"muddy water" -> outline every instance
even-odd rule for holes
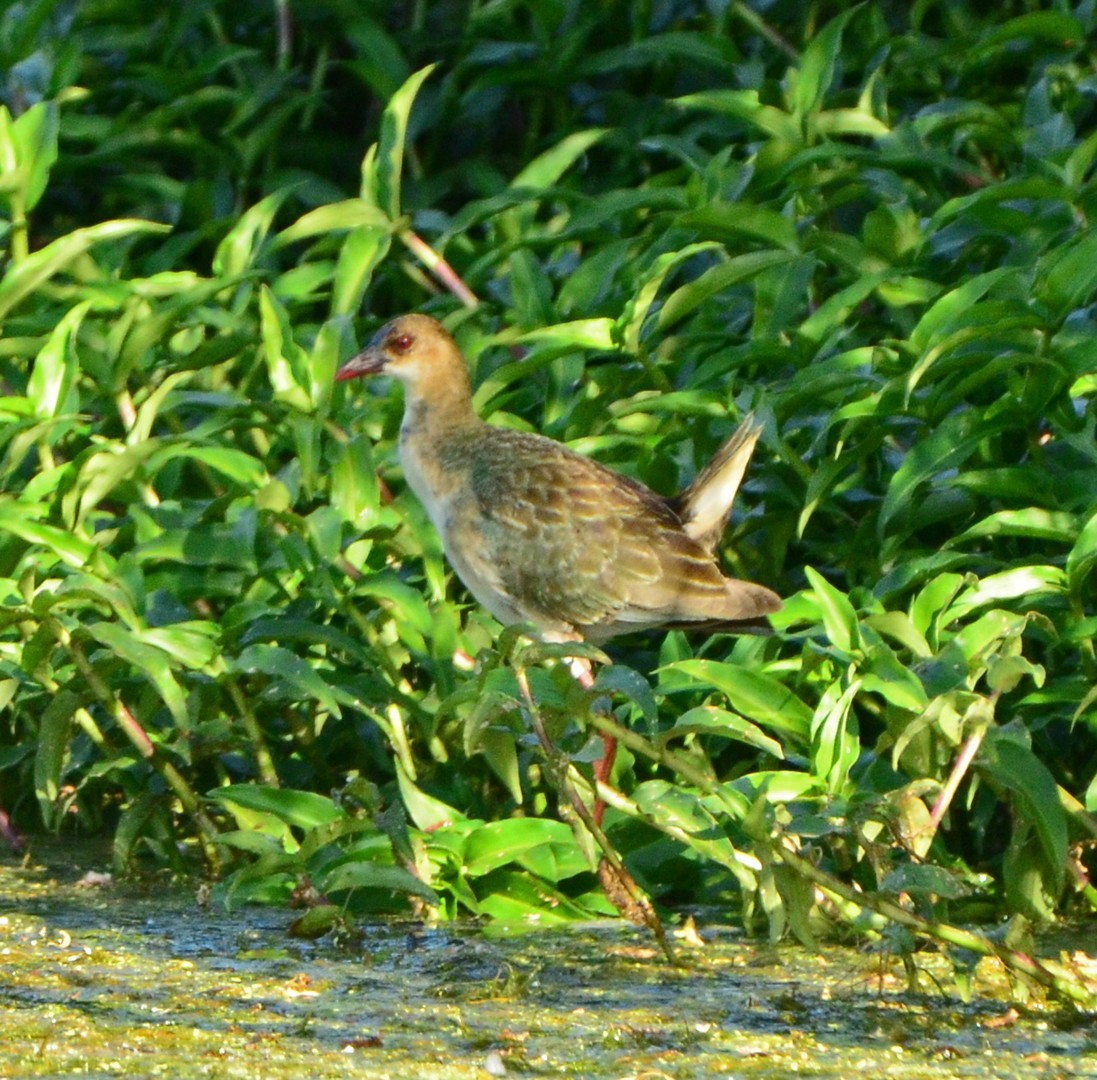
[[[285,932],[293,914],[279,910],[200,908],[191,889],[78,884],[87,868],[89,849],[81,849],[79,867],[65,849],[39,847],[27,865],[0,857],[0,1077],[92,1076],[258,1078],[457,1078],[569,1076],[599,1078],[806,1077],[1097,1077],[1097,1027],[1053,1009],[1011,1010],[1002,976],[986,962],[977,970],[975,1003],[965,1006],[949,988],[947,965],[932,955],[921,957],[923,993],[911,993],[898,960],[847,948],[814,953],[792,946],[769,948],[724,927],[701,926],[703,945],[678,941],[683,963],[669,966],[644,933],[619,923],[507,935],[469,925],[371,924],[355,945],[291,940]]]

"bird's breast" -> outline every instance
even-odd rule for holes
[[[446,525],[455,491],[452,477],[447,478],[432,447],[415,437],[415,433],[402,429],[399,447],[399,457],[406,481],[428,514],[435,528],[445,541]]]

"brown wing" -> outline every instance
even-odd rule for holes
[[[768,589],[723,577],[710,554],[682,530],[682,523],[666,501],[648,489],[543,437],[496,429],[472,462],[473,484],[478,500],[479,549],[484,568],[529,619],[543,625],[570,626],[592,641],[628,631],[670,623],[751,620],[776,609],[781,603]]]

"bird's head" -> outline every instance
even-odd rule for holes
[[[358,377],[382,373],[393,376],[408,386],[414,386],[440,376],[444,378],[466,370],[458,348],[452,337],[438,321],[426,315],[408,314],[393,320],[382,327],[364,349],[345,363],[336,374],[336,381],[344,381]],[[459,377],[467,379],[467,374]]]

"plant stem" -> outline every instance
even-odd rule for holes
[[[260,776],[265,784],[275,788],[280,787],[280,780],[262,729],[256,717],[240,687],[237,679],[231,675],[226,677],[226,686],[241,718],[253,748]]]
[[[410,229],[403,229],[398,234],[401,240],[426,267],[430,273],[467,307],[473,310],[479,306],[479,300],[463,281],[446,260]]]
[[[984,935],[947,924],[921,918],[887,899],[861,892],[821,869],[795,851],[790,839],[779,833],[773,838],[755,837],[756,841],[766,844],[772,857],[828,893],[839,897],[860,909],[867,909],[925,938],[942,941],[984,956],[998,958],[1011,973],[1030,979],[1061,997],[1085,1008],[1097,1008],[1097,989],[1052,968],[1035,958],[998,944]],[[593,725],[614,735],[630,749],[667,766],[704,792],[719,798],[739,817],[739,812],[726,797],[721,785],[712,777],[678,755],[654,747],[644,738],[605,716],[593,714]],[[854,919],[844,904],[836,907],[852,926]]]
[[[217,830],[203,809],[199,797],[172,762],[159,753],[147,733],[120,697],[115,694],[95,669],[78,642],[74,640],[65,626],[51,617],[47,623],[56,640],[66,649],[95,696],[107,710],[138,752],[166,782],[197,826],[199,842],[208,867],[215,874],[219,873],[221,866],[220,854],[216,842]]]

